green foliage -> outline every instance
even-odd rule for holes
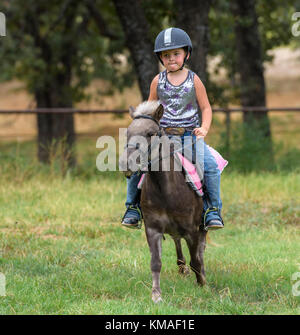
[[[144,8],[146,18],[149,25],[150,32],[150,36],[154,46],[154,41],[158,33],[162,30],[170,26],[170,24],[174,18],[176,11],[173,4],[173,0],[159,1],[161,0],[147,0],[142,2],[143,10]]]
[[[232,125],[231,131],[232,131],[229,148],[226,147],[224,141],[222,146],[219,148],[221,152],[227,152],[230,159],[230,164],[232,168],[241,172],[248,173],[252,171],[260,172],[263,171],[270,171],[274,170],[275,166],[272,159],[272,153],[269,149],[269,141],[257,127],[250,127],[247,125],[241,125],[239,122]],[[221,133],[221,137],[225,137],[225,133]]]
[[[296,10],[298,0],[288,0],[283,2],[279,0],[275,0],[267,1],[259,0],[256,7],[257,11],[263,50],[264,60],[271,60],[267,53],[269,49],[270,50],[274,48],[280,46],[287,45],[292,41],[293,37],[291,33],[291,29],[293,22],[291,19],[292,15]]]
[[[86,97],[84,91],[93,78],[102,78],[112,83],[118,89],[132,85],[134,76],[132,66],[123,66],[120,72],[120,64],[117,60],[119,55],[124,49],[124,42],[122,38],[113,40],[101,35],[84,2],[72,1],[54,1],[50,3],[30,0],[24,5],[23,1],[6,2],[1,6],[0,10],[7,14],[7,36],[1,39],[0,57],[4,61],[1,65],[0,80],[9,80],[13,78],[18,78],[24,82],[29,92],[33,93],[46,86],[50,92],[56,85],[64,83],[65,78],[72,76],[71,87],[62,86],[66,93],[70,95],[73,102],[79,101]],[[100,3],[103,8],[104,16],[109,22],[111,29],[115,31],[117,37],[122,33],[112,5],[109,0]]]
[[[231,134],[229,144],[225,141],[226,135],[225,131],[220,131],[220,137],[219,144],[216,145],[218,149],[230,162],[230,169],[242,173],[249,173],[253,172],[260,173],[264,171],[296,172],[299,171],[300,161],[300,149],[293,147],[288,147],[278,140],[271,143],[264,135],[263,131],[263,127],[255,127],[231,121]]]
[[[283,150],[283,145],[279,145],[278,151],[281,151],[282,153],[279,157],[277,163],[277,169],[280,171],[288,172],[289,171],[300,172],[300,150],[296,148],[291,148],[287,150]]]
[[[218,65],[216,67],[216,75],[220,69],[224,67],[227,71],[227,77],[225,82],[211,83],[208,84],[212,91],[211,95],[215,103],[223,106],[229,103],[239,103],[238,67],[235,41],[234,22],[236,19],[232,14],[229,1],[222,0],[214,1],[209,14],[210,48],[209,56],[220,56]],[[292,13],[296,11],[299,4],[299,0],[290,0],[286,1],[274,0],[269,1],[257,0],[256,6],[259,28],[260,38],[262,46],[262,57],[263,61],[272,61],[272,57],[268,53],[268,51],[280,46],[289,45],[294,39],[291,33],[291,29],[293,22],[291,19]],[[241,24],[248,24],[245,21]]]

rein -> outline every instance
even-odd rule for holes
[[[145,119],[149,119],[153,121],[158,125],[160,130],[161,130],[161,128],[160,124],[156,119],[149,115],[139,115],[135,117],[134,118],[133,120],[142,118]]]

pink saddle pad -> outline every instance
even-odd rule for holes
[[[199,196],[203,196],[203,192],[202,183],[200,179],[196,169],[193,163],[191,162],[180,153],[178,151],[176,154],[185,172],[187,182],[192,188]],[[209,149],[216,161],[219,169],[221,173],[227,165],[228,161],[223,158],[216,150],[209,146],[208,147]],[[141,189],[144,181],[145,175],[143,173],[138,184],[138,189]]]
[[[137,186],[138,189],[141,189],[144,181],[145,177],[146,174],[144,172],[141,176],[140,180]]]
[[[223,158],[218,151],[217,151],[211,147],[207,145],[211,153],[215,159],[218,165],[218,169],[220,170],[221,174],[222,172],[227,165],[228,163],[228,161]]]
[[[178,152],[176,153],[185,172],[187,182],[199,196],[203,196],[202,183],[197,172],[195,167],[188,159],[184,157],[181,153]]]
[[[187,181],[193,189],[199,196],[203,196],[202,182],[200,179],[194,164],[191,162],[181,154],[177,151],[177,156],[179,159],[182,165],[186,175]],[[228,161],[223,158],[216,150],[209,146],[208,147],[208,148],[215,159],[219,169],[221,173],[227,165]]]

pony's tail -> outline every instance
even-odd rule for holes
[[[213,242],[210,237],[209,233],[207,233],[206,238],[207,244],[217,247],[219,247],[222,245]]]

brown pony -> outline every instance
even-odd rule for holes
[[[164,234],[168,234],[174,239],[177,256],[177,264],[179,267],[179,272],[183,274],[187,272],[186,261],[182,251],[181,242],[181,238],[185,239],[189,249],[191,259],[190,265],[196,276],[197,282],[201,286],[205,284],[204,258],[203,259],[206,242],[206,232],[203,228],[202,221],[203,202],[201,197],[197,196],[195,192],[187,185],[184,174],[180,171],[175,171],[174,166],[174,160],[171,158],[169,171],[163,171],[163,168],[156,171],[149,170],[146,174],[141,193],[141,206],[144,219],[145,231],[151,254],[151,267],[153,283],[152,288],[152,301],[157,302],[161,301],[160,275],[161,267],[162,239]],[[141,136],[147,140],[149,150],[151,143],[151,136],[157,135],[161,138],[166,138],[164,131],[159,125],[159,121],[163,114],[163,106],[156,101],[150,102],[145,102],[138,106],[136,110],[130,107],[130,114],[133,119],[127,131],[127,148],[120,158],[120,165],[126,176],[130,176],[134,172],[130,168],[130,160],[133,153],[141,149],[132,141],[135,136]],[[163,144],[160,151],[160,158],[166,155]],[[147,154],[147,161],[150,162],[150,158]]]

